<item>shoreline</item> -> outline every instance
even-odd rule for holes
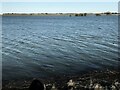
[[[52,85],[55,85],[57,89],[58,90],[66,90],[64,89],[66,86],[68,81],[71,80],[76,83],[76,86],[74,87],[80,88],[84,88],[84,89],[81,90],[85,90],[85,88],[86,87],[90,85],[92,79],[92,82],[95,86],[95,84],[99,84],[106,83],[105,85],[109,84],[109,86],[113,85],[114,83],[118,81],[120,85],[120,71],[115,70],[111,71],[113,70],[107,70],[105,71],[97,71],[91,72],[84,74],[72,76],[63,76],[47,78],[36,78],[41,81],[45,84],[46,87],[51,87],[52,89]],[[28,90],[29,87],[31,83],[34,79],[33,77],[33,79],[21,80],[14,81],[16,80],[10,81],[8,82],[3,80],[4,84],[3,82],[3,89],[1,90]],[[45,89],[48,90],[52,90],[50,89]],[[76,88],[75,90],[77,90]]]
[[[103,13],[4,13],[0,15],[1,16],[70,16],[68,17],[75,16],[75,17],[82,16],[119,16],[120,14],[120,13],[112,12],[105,12]]]

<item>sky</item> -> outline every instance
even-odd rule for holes
[[[2,13],[76,13],[85,12],[90,13],[105,12],[109,11],[114,12],[118,12],[118,2],[114,2],[110,1],[112,2],[3,2],[2,5]]]
[[[119,2],[119,0],[0,0],[2,2]]]

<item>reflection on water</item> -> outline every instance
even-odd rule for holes
[[[58,16],[54,17],[44,16],[35,16],[37,17],[31,16],[13,16],[11,17],[7,16],[3,16],[3,53],[2,51],[3,59],[3,79],[13,79],[25,77],[39,77],[59,75],[66,74],[68,75],[82,72],[82,71],[98,69],[109,68],[117,68],[118,62],[118,28],[117,16],[102,16],[98,17],[94,16],[80,17],[63,17]]]

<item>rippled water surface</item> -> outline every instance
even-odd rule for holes
[[[79,73],[83,71],[90,70],[108,68],[116,68],[118,64],[118,20],[117,16],[97,16],[99,17],[93,16],[80,17],[54,16],[3,16],[3,28],[2,36],[3,44],[2,54],[3,60],[3,79],[15,79],[29,77],[42,77],[47,76],[62,75],[64,74],[69,75]]]

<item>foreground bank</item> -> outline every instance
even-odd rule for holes
[[[119,90],[120,88],[120,72],[118,71],[114,71],[109,70],[105,71],[96,71],[89,73],[81,75],[73,76],[66,76],[50,78],[49,79],[47,78],[42,79],[40,78],[36,78],[39,80],[43,83],[44,83],[44,84],[46,88],[46,90],[87,90],[85,89],[90,90]],[[32,79],[28,80],[24,80],[8,81],[10,82],[6,81],[3,81],[3,89],[1,90],[29,90],[29,87],[31,83],[34,80]]]

